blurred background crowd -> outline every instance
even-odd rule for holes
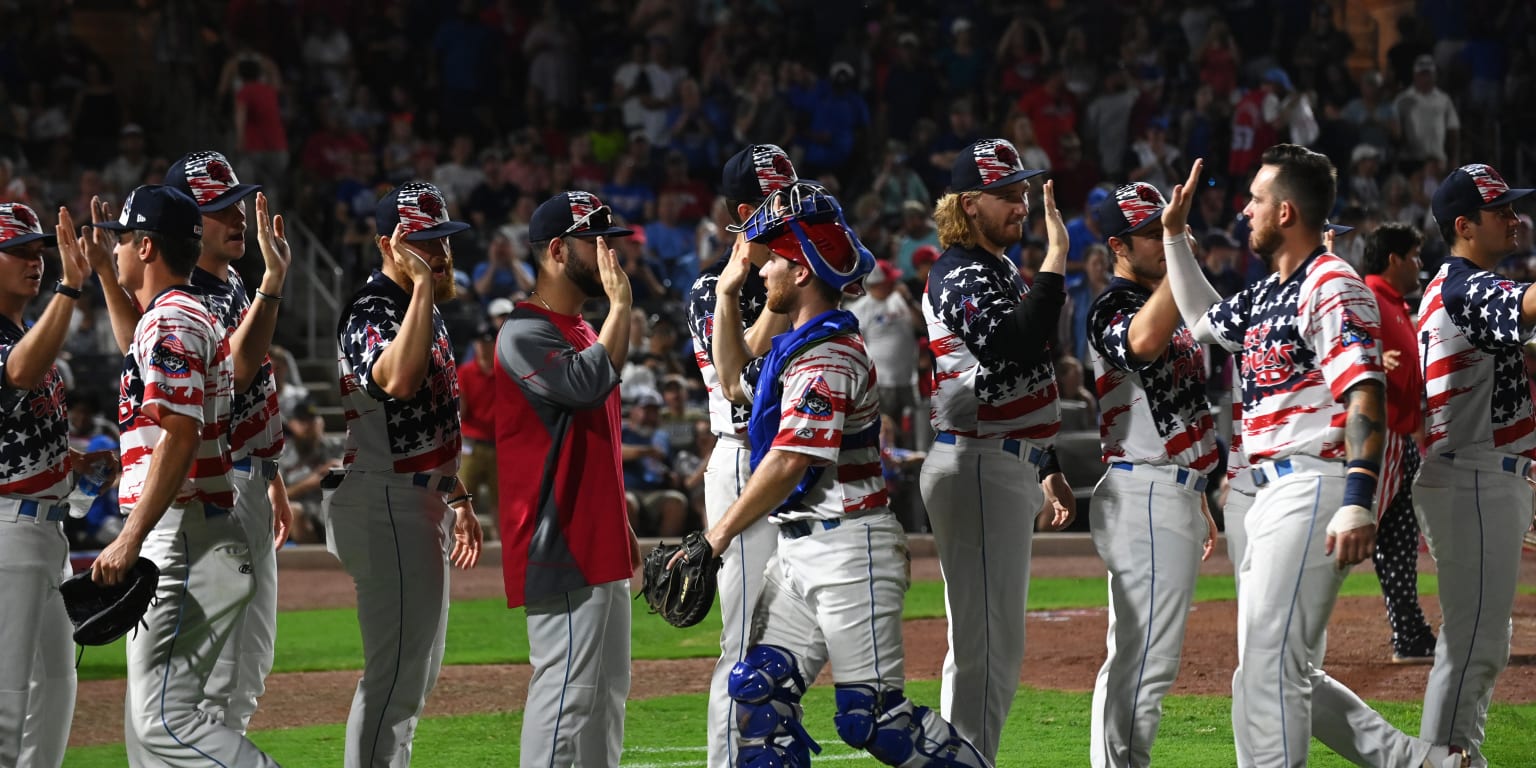
[[[430,179],[443,190],[454,217],[475,225],[452,242],[462,297],[442,308],[465,364],[474,346],[533,284],[526,224],[538,201],[568,188],[591,190],[638,232],[616,242],[635,288],[641,332],[624,375],[626,472],[642,534],[675,532],[702,524],[702,468],[712,445],[683,307],[694,276],[721,256],[732,240],[717,189],[723,160],[750,142],[785,146],[802,177],[819,181],[841,198],[865,244],[883,260],[867,296],[855,307],[875,350],[882,383],[903,388],[888,408],[888,468],[899,510],[913,529],[925,525],[913,481],[927,438],[925,327],[914,309],[938,250],[931,212],[957,150],[985,135],[1012,139],[1029,167],[1048,168],[1071,233],[1068,318],[1057,346],[1067,430],[1096,431],[1094,399],[1084,377],[1086,311],[1111,270],[1092,204],[1116,184],[1142,179],[1168,193],[1203,156],[1207,171],[1191,221],[1212,281],[1229,294],[1264,275],[1237,217],[1262,149],[1286,140],[1329,155],[1340,173],[1335,221],[1368,231],[1388,220],[1422,229],[1425,270],[1433,271],[1445,249],[1428,215],[1428,197],[1448,170],[1471,160],[1493,164],[1516,186],[1536,181],[1536,140],[1528,132],[1536,105],[1536,4],[1514,0],[874,0],[835,2],[808,0],[79,0],[0,3],[0,199],[27,202],[49,221],[61,206],[86,219],[93,195],[118,203],[137,184],[158,181],[170,160],[191,149],[221,149],[244,181],[260,183],[291,223],[295,273],[309,300],[285,304],[279,360],[293,456],[285,457],[301,500],[335,454],[334,311],[375,265],[373,202],[404,179]],[[86,301],[68,345],[73,425],[82,444],[111,431],[119,358],[99,303]],[[1037,185],[1027,237],[1009,253],[1028,279],[1045,253]],[[1523,252],[1503,266],[1516,279],[1536,275],[1536,253]],[[1358,264],[1363,237],[1347,237],[1336,250]],[[1215,360],[1211,391],[1221,393],[1227,371]],[[85,546],[104,532],[77,531]]]

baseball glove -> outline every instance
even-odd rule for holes
[[[709,611],[715,599],[717,587],[716,578],[720,560],[713,556],[712,548],[702,533],[694,532],[684,537],[680,546],[661,544],[652,549],[644,559],[642,593],[652,613],[660,614],[668,623],[680,628],[690,627],[700,622]],[[686,555],[671,569],[666,568],[668,563],[680,549]]]
[[[75,628],[73,634],[74,641],[82,645],[104,645],[113,642],[141,621],[156,591],[160,571],[151,560],[140,557],[121,582],[111,586],[104,586],[94,582],[89,571],[77,574],[62,582],[60,588],[68,615]]]

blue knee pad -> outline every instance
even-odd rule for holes
[[[821,748],[808,734],[801,723],[802,709],[799,703],[807,687],[793,655],[784,648],[768,645],[757,645],[750,648],[745,658],[731,669],[728,682],[728,693],[736,704],[740,740],[737,763],[744,768],[809,768],[811,751],[820,754]]]
[[[836,686],[837,715],[833,718],[840,736],[851,746],[864,750],[883,763],[902,768],[992,768],[986,759],[939,714],[926,707],[915,707],[899,688],[878,693],[874,686],[865,683]]]

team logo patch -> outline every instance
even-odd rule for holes
[[[383,343],[382,337],[374,326],[370,325],[365,327],[365,343],[366,349],[371,351],[373,348]]]
[[[1341,343],[1343,347],[1357,346],[1368,347],[1373,347],[1375,343],[1373,338],[1364,328],[1355,314],[1346,308],[1343,313],[1341,328]]]
[[[1016,148],[1008,140],[996,139],[978,142],[974,149],[974,159],[983,185],[991,184],[1013,173],[1024,170]]]
[[[714,324],[714,315],[712,312],[711,314],[705,315],[703,319],[703,331],[706,341],[711,340],[713,336]]]
[[[150,366],[170,378],[187,378],[190,374],[190,365],[188,361],[189,356],[183,344],[175,334],[168,334],[157,343],[151,352]]]
[[[818,375],[815,379],[808,384],[802,393],[794,408],[794,412],[815,420],[826,420],[832,417],[832,394],[830,387],[822,376]]]
[[[964,315],[964,322],[967,326],[971,325],[974,319],[981,313],[978,304],[976,295],[962,296],[962,307]]]

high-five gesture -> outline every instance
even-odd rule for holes
[[[619,265],[618,260],[612,249],[608,246],[604,237],[598,236],[595,242],[599,272],[604,291],[612,305],[620,305],[627,308],[632,304],[631,284],[628,276]]]
[[[1203,159],[1196,159],[1191,166],[1190,173],[1185,183],[1176,186],[1162,214],[1163,232],[1168,233],[1177,233],[1185,230],[1189,213],[1198,189],[1198,184],[1203,168]]]
[[[58,223],[56,227],[57,247],[60,259],[63,285],[72,288],[78,288],[82,285],[85,276],[92,266],[83,252],[81,244],[74,237],[74,224],[67,208],[60,206],[58,214]]]
[[[1047,181],[1043,187],[1043,203],[1048,242],[1047,254],[1040,270],[1060,273],[1064,270],[1066,256],[1070,246],[1069,238],[1065,224],[1055,199],[1054,188],[1054,181]]]
[[[291,263],[291,251],[286,239],[285,222],[281,215],[273,216],[269,214],[268,202],[264,193],[257,192],[255,206],[258,241],[262,254],[265,267],[264,286],[268,277],[275,277],[279,289]]]

